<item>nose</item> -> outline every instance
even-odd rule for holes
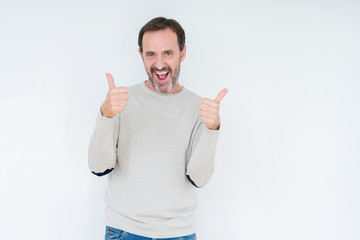
[[[165,62],[162,56],[158,56],[155,61],[154,65],[153,66],[160,70],[164,68],[165,66]]]

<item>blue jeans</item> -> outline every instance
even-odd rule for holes
[[[108,226],[106,227],[105,240],[112,240],[110,239],[119,240],[158,240],[156,239],[163,240],[196,240],[196,235],[195,233],[191,235],[179,237],[171,238],[152,238],[144,237],[126,232],[122,230],[114,228]]]

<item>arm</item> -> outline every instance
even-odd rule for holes
[[[116,158],[118,140],[120,119],[120,114],[119,114],[112,118],[108,118],[103,116],[99,113],[94,131],[90,141],[88,152],[88,160],[89,168],[91,172],[98,176],[102,176],[112,171],[115,166],[117,157]]]
[[[101,176],[106,175],[114,169],[116,163],[117,157],[118,138],[119,134],[120,114],[125,108],[128,102],[128,89],[125,87],[115,87],[114,80],[111,74],[107,73],[106,75],[109,86],[109,90],[106,98],[101,107],[100,112],[97,118],[95,129],[90,141],[88,152],[88,162],[90,170],[96,175]]]
[[[199,188],[204,186],[210,179],[214,170],[215,158],[215,153],[216,145],[219,133],[219,130],[211,130],[206,127],[203,122],[202,123],[199,118],[194,130],[192,139],[191,141],[189,158],[188,160],[186,174],[188,179],[194,186]]]
[[[202,102],[199,106],[199,117],[193,131],[190,146],[191,146],[186,174],[189,181],[196,187],[202,187],[208,182],[213,172],[214,168],[215,158],[214,160],[216,144],[218,137],[220,125],[220,118],[219,114],[220,102],[227,93],[228,89],[223,89],[214,100],[203,98]]]

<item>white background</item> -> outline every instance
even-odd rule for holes
[[[185,29],[187,36],[187,56],[182,65],[180,82],[189,89],[203,96],[214,98],[223,87],[229,88],[229,92],[222,102],[221,110],[222,122],[221,136],[218,143],[216,170],[209,184],[199,191],[198,240],[233,239],[249,240],[272,239],[360,239],[360,163],[360,69],[360,3],[356,1],[281,1],[157,1],[50,1],[0,0],[0,114],[0,185],[1,189],[0,216],[0,239],[62,239],[104,239],[104,195],[107,177],[99,178],[89,172],[87,164],[87,149],[97,113],[107,91],[106,72],[112,73],[118,86],[129,86],[145,80],[146,74],[137,50],[137,34],[141,27],[153,17],[162,16],[177,19]]]

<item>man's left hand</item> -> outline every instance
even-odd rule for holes
[[[227,89],[222,89],[219,93],[215,99],[213,100],[207,98],[203,98],[202,102],[200,105],[199,104],[201,121],[205,124],[208,129],[213,130],[218,130],[220,126],[220,117],[219,115],[220,101],[224,98],[228,91]]]

